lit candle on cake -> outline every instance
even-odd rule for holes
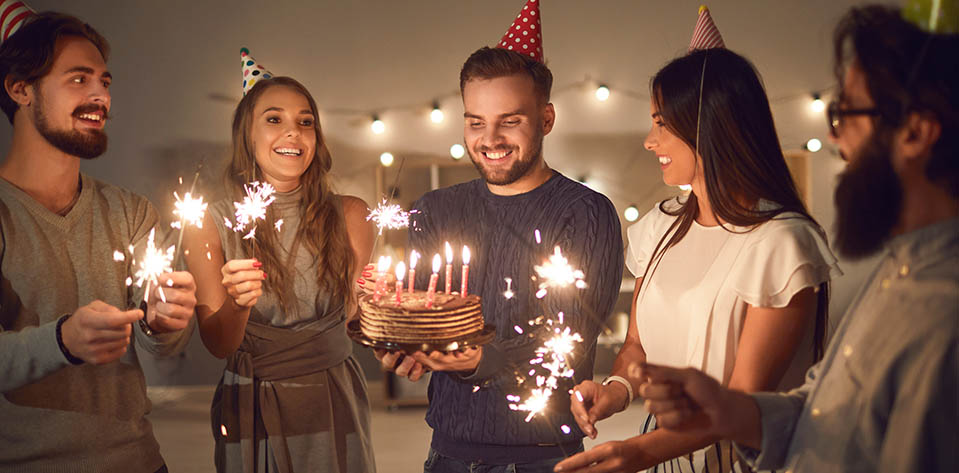
[[[452,280],[452,264],[453,254],[452,249],[449,242],[445,242],[446,263],[445,282],[445,291],[447,294],[451,294]]]
[[[399,304],[401,303],[403,288],[403,277],[405,276],[406,268],[404,262],[400,261],[397,265],[395,270],[397,279],[396,284],[396,303]]]
[[[414,291],[415,270],[419,257],[419,253],[412,249],[410,256],[409,276],[408,291],[411,295]]]
[[[374,302],[378,302],[382,294],[386,292],[386,275],[390,265],[391,265],[391,257],[387,256],[381,256],[378,261],[378,268],[377,266],[378,273],[375,285],[375,289],[373,298]]]
[[[434,255],[432,263],[432,273],[430,279],[427,293],[426,308],[431,308],[433,303],[435,294],[438,277],[438,273],[442,263],[440,255],[438,253]]]
[[[464,244],[462,256],[463,262],[462,272],[461,287],[461,296],[466,298],[468,287],[468,279],[470,255],[470,251],[468,247]]]

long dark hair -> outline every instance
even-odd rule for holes
[[[316,103],[306,88],[297,81],[288,77],[275,77],[258,81],[237,106],[232,124],[233,154],[226,175],[230,195],[239,200],[243,193],[243,185],[264,176],[255,159],[255,150],[251,134],[254,107],[265,91],[273,87],[287,87],[305,97],[315,118],[316,145],[312,162],[301,177],[300,183],[302,187],[301,220],[295,240],[317,258],[317,279],[320,286],[330,291],[332,300],[341,299],[348,308],[354,297],[351,282],[354,267],[356,263],[346,228],[345,219],[339,197],[332,191],[329,174],[333,161],[323,137]],[[295,309],[293,289],[292,261],[281,260],[275,231],[256,231],[256,239],[242,240],[248,254],[255,255],[263,264],[262,269],[271,276],[264,282],[266,290],[274,294],[283,310],[289,313]],[[272,210],[268,206],[266,220],[258,225],[270,230],[277,219]]]
[[[671,61],[650,80],[651,97],[667,129],[691,148],[697,161],[701,160],[706,191],[714,217],[734,225],[751,229],[783,213],[793,212],[814,223],[822,234],[821,229],[805,208],[787,167],[775,128],[768,100],[758,72],[748,60],[727,49],[696,50]],[[666,201],[660,202],[660,211],[677,217],[655,247],[644,274],[644,283],[667,250],[682,240],[699,214],[698,198],[693,191],[677,208],[667,208]],[[827,281],[819,285],[814,336],[814,356],[817,361],[822,357],[828,316],[829,287]],[[777,205],[770,209],[757,207],[759,200],[771,201]]]

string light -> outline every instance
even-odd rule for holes
[[[627,207],[624,211],[624,217],[628,222],[632,222],[636,221],[639,217],[639,210],[636,206],[631,204],[631,205]]]
[[[444,121],[444,113],[440,108],[438,102],[433,102],[432,110],[430,114],[430,118],[432,122],[438,124]]]
[[[462,158],[465,154],[465,149],[462,145],[457,143],[450,147],[450,154],[453,159],[458,160]]]
[[[810,104],[812,111],[816,113],[821,113],[825,110],[826,106],[825,102],[822,99],[819,93],[813,93],[812,96],[813,100]]]
[[[387,152],[385,152],[380,155],[380,161],[383,166],[388,167],[392,165],[394,161],[394,157],[391,153]]]
[[[600,84],[595,92],[596,99],[600,101],[605,101],[609,99],[610,95],[610,90],[606,85]]]
[[[818,152],[822,147],[822,143],[819,139],[813,138],[806,142],[805,147],[808,150],[812,152]]]
[[[385,123],[380,120],[378,116],[374,115],[372,118],[371,129],[375,134],[382,134],[385,130]]]

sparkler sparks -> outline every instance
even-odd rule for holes
[[[173,213],[179,219],[171,223],[171,227],[181,229],[184,224],[194,225],[198,228],[202,228],[203,220],[208,204],[203,201],[203,196],[193,197],[189,191],[182,198],[174,191],[174,196],[176,200]]]
[[[245,195],[242,202],[234,202],[236,223],[228,226],[236,232],[245,231],[247,226],[254,226],[243,238],[246,239],[254,238],[255,234],[255,224],[256,220],[265,219],[267,207],[276,199],[273,195],[275,191],[274,187],[268,183],[255,181],[244,186]]]
[[[541,265],[534,266],[534,269],[542,281],[539,285],[539,289],[536,294],[536,297],[542,299],[547,293],[549,287],[567,287],[571,284],[580,289],[584,289],[587,285],[584,279],[585,275],[582,271],[574,268],[570,265],[567,258],[562,255],[560,248],[556,246],[552,255]]]
[[[521,403],[518,396],[506,396],[511,402],[508,407],[513,410],[529,412],[525,420],[528,423],[535,415],[544,411],[552,394],[558,387],[558,380],[565,378],[570,378],[574,377],[574,371],[569,364],[570,357],[578,342],[583,342],[582,337],[577,333],[572,333],[570,327],[563,329],[557,326],[553,328],[554,336],[546,341],[536,351],[536,357],[528,362],[535,367],[528,372],[531,377],[536,373],[537,366],[546,371],[546,375],[536,375],[536,388],[531,389],[529,397]]]
[[[138,278],[135,283],[138,287],[142,287],[146,282],[146,288],[144,294],[144,301],[149,303],[149,295],[152,287],[157,286],[161,300],[167,302],[158,278],[163,273],[172,272],[172,263],[174,255],[175,246],[171,246],[164,251],[156,247],[154,242],[155,232],[155,227],[148,236],[147,245],[134,277]],[[132,278],[128,278],[128,284],[132,282]]]
[[[511,288],[512,279],[507,277],[508,278],[504,278],[504,279],[507,284],[507,288],[505,292],[503,294],[506,299],[511,299],[514,295],[514,293]]]
[[[397,204],[388,205],[385,198],[366,218],[367,222],[371,220],[375,222],[381,235],[384,228],[391,229],[399,229],[408,227],[410,223],[410,215],[416,212],[415,210],[409,212],[405,211]]]
[[[121,251],[117,250],[115,250],[113,254],[114,261],[121,262],[125,260],[125,256]]]

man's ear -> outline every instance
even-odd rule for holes
[[[9,76],[4,79],[4,83],[3,85],[8,96],[16,103],[21,106],[28,106],[32,103],[33,97],[33,86],[24,80],[15,80]]]
[[[555,121],[555,111],[554,107],[552,103],[548,103],[545,107],[543,113],[543,132],[544,136],[550,133],[554,125]]]
[[[914,112],[909,114],[895,136],[893,164],[897,170],[903,170],[918,164],[920,169],[924,169],[933,148],[940,138],[941,130],[941,124],[935,117],[928,113],[924,114]]]

